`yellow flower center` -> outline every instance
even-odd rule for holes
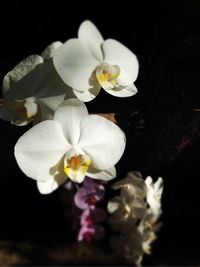
[[[100,65],[96,68],[96,77],[100,85],[105,89],[112,89],[119,86],[118,78],[120,74],[120,70],[119,66],[115,65],[107,64],[108,63],[104,63]]]
[[[65,157],[64,162],[64,171],[67,176],[72,180],[76,182],[82,182],[89,167],[91,163],[89,156],[80,154],[78,155],[73,155],[73,156],[68,158],[67,156]]]

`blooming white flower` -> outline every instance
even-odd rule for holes
[[[151,253],[151,243],[157,238],[156,233],[162,224],[156,222],[161,214],[161,197],[163,189],[163,181],[161,177],[154,183],[151,177],[149,176],[143,181],[142,176],[139,172],[130,172],[125,179],[120,180],[113,185],[113,189],[120,189],[120,196],[116,196],[108,202],[108,210],[111,215],[109,221],[113,229],[119,232],[119,236],[116,236],[111,239],[111,245],[113,249],[126,258],[129,262],[134,263],[138,266],[141,266],[144,253],[149,254]]]
[[[46,120],[34,126],[19,139],[15,147],[15,155],[18,165],[27,176],[37,180],[37,184],[40,192],[45,194],[53,191],[68,178],[75,182],[81,183],[84,179],[85,175],[95,179],[109,180],[116,177],[116,171],[114,166],[119,160],[124,152],[125,144],[125,135],[119,127],[110,121],[100,116],[94,115],[89,115],[85,105],[77,99],[68,99],[61,104],[56,111],[53,120]]]
[[[51,118],[56,108],[64,99],[74,97],[72,90],[61,80],[54,67],[52,61],[52,56],[55,50],[63,44],[60,42],[55,42],[50,45],[42,52],[41,56],[37,55],[32,55],[26,58],[22,61],[12,70],[5,75],[3,82],[2,90],[4,101],[3,108],[0,109],[0,118],[9,121],[14,124],[20,126],[25,125],[33,121],[36,123],[44,119]]]
[[[73,88],[75,95],[81,100],[85,102],[90,101],[96,97],[102,87],[104,90],[112,95],[119,97],[126,97],[131,96],[137,93],[137,89],[133,83],[137,78],[139,65],[136,56],[127,48],[116,40],[110,39],[104,41],[100,33],[93,23],[87,20],[81,24],[78,33],[78,39],[70,39],[59,48],[55,53],[53,57],[54,65],[58,73],[66,84]]]

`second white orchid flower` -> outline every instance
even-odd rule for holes
[[[54,65],[58,73],[66,84],[73,88],[75,95],[81,100],[85,102],[90,101],[96,97],[102,87],[107,92],[112,95],[119,97],[126,97],[131,96],[137,93],[137,89],[133,83],[137,79],[139,65],[136,56],[127,48],[116,40],[110,39],[104,41],[100,33],[93,23],[89,21],[84,21],[80,26],[78,33],[78,39],[70,39],[59,48],[55,53],[53,57]]]
[[[124,152],[125,144],[125,135],[119,127],[110,121],[100,116],[94,115],[89,115],[85,105],[77,99],[69,99],[59,106],[55,113],[53,120],[47,120],[38,124],[25,133],[18,141],[15,147],[15,156],[18,164],[21,169],[27,176],[37,180],[37,184],[40,192],[45,194],[53,191],[68,178],[75,182],[81,183],[84,179],[85,175],[95,179],[109,180],[116,177],[116,171],[114,166],[119,160]]]
[[[3,106],[0,110],[0,118],[7,121],[11,121],[12,124],[19,126],[27,125],[31,122],[37,123],[43,120],[52,118],[56,108],[67,98],[75,97],[72,90],[64,83],[57,73],[52,62],[52,56],[55,50],[63,44],[60,42],[54,42],[45,49],[41,55],[33,55],[29,56],[20,62],[14,69],[7,73],[3,80],[2,91],[4,101]]]

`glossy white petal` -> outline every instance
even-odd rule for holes
[[[101,34],[96,27],[91,21],[87,20],[80,25],[78,33],[78,37],[81,42],[90,53],[93,57],[100,61],[103,60],[103,57],[101,49],[101,45],[103,42],[104,41],[102,36]]]
[[[88,116],[88,112],[86,107],[80,100],[73,98],[65,101],[60,105],[56,111],[54,116],[54,120],[58,121],[62,126],[63,132],[66,138],[70,144],[75,145],[77,144],[80,136],[80,126],[81,120],[87,116]]]
[[[43,182],[41,181],[37,181],[37,187],[40,193],[43,194],[49,194],[56,190],[59,186],[59,184],[55,182],[56,181],[52,178],[47,179],[49,180]]]
[[[120,87],[112,89],[107,89],[109,90],[104,89],[106,92],[114,96],[119,97],[129,97],[134,95],[138,92],[137,89],[133,83],[132,85],[130,85],[127,87]]]
[[[65,43],[58,49],[55,52],[53,58],[54,65],[58,73],[65,83],[69,86],[81,92],[83,92],[87,90],[91,87],[90,83],[90,79],[92,74],[96,67],[99,63],[99,61],[95,59],[78,39],[71,39]]]
[[[20,138],[15,146],[15,156],[18,164],[22,171],[29,177],[37,180],[46,181],[50,178],[56,174],[52,171],[69,148],[70,150],[70,146],[64,137],[62,129],[59,123],[55,121],[44,121],[33,127],[29,130]]]
[[[95,86],[97,87],[91,88],[87,91],[83,92],[78,92],[80,91],[73,90],[74,93],[77,98],[84,102],[88,102],[94,99],[99,93],[101,89],[100,85],[98,84]]]
[[[46,60],[52,57],[54,52],[61,46],[62,46],[62,42],[58,41],[51,43],[50,45],[45,48],[41,54],[41,57],[45,60]]]
[[[106,181],[109,181],[115,178],[116,178],[117,173],[116,172],[116,168],[114,167],[112,167],[107,170],[103,171],[99,171],[93,168],[89,168],[87,172],[87,176],[88,176],[94,179]]]
[[[84,151],[86,154],[90,156],[92,162],[91,165],[95,168],[99,170],[106,170],[110,168],[116,164],[119,160],[124,152],[126,140],[125,141],[125,136],[121,129],[116,125],[110,121],[100,116],[95,115],[91,115],[84,118],[81,123],[81,134],[80,138],[79,145]]]
[[[41,194],[47,194],[51,193],[56,190],[59,186],[65,182],[67,178],[67,176],[63,173],[62,175],[56,176],[56,174],[53,178],[53,176],[46,181],[37,181],[37,185],[38,189]],[[63,169],[62,170],[63,172]]]
[[[125,79],[126,86],[127,85],[132,84],[136,79],[138,75],[139,66],[137,58],[134,53],[132,53],[129,49],[119,42],[110,38],[103,43],[102,47],[104,55],[104,61],[110,64],[117,65],[123,70],[120,78],[121,80]],[[123,78],[123,74],[124,72],[124,76]]]

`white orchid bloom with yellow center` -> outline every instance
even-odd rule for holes
[[[81,183],[86,175],[95,179],[99,179],[107,181],[116,177],[116,171],[114,165],[120,160],[125,148],[125,135],[119,127],[110,121],[98,115],[89,115],[85,105],[77,99],[68,99],[61,104],[56,111],[53,120],[46,120],[34,126],[19,139],[15,147],[15,156],[18,164],[21,169],[27,176],[36,180],[40,192],[44,194],[50,193],[56,189],[59,185],[65,182],[68,178],[75,182]]]
[[[26,58],[22,61],[12,70],[6,74],[3,81],[2,92],[3,94],[4,104],[0,111],[0,118],[9,121],[13,124],[21,126],[26,125],[32,121],[35,123],[45,119],[51,118],[56,108],[64,99],[74,97],[72,90],[62,81],[55,70],[52,61],[52,56],[55,50],[63,44],[60,42],[54,42],[45,49],[41,55],[32,55]]]
[[[89,21],[84,21],[80,26],[78,33],[78,39],[70,39],[59,48],[55,53],[53,57],[54,65],[58,73],[66,84],[73,88],[75,95],[81,100],[85,102],[90,101],[96,97],[100,91],[101,87],[110,94],[119,97],[128,97],[137,93],[137,89],[133,83],[137,79],[139,65],[136,56],[127,48],[119,42],[112,39],[104,40],[100,33],[93,23]]]

